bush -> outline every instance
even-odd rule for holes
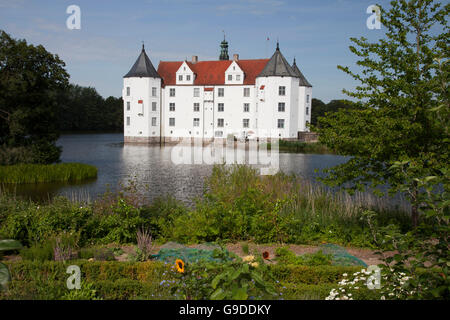
[[[296,255],[285,247],[276,249],[276,260],[281,264],[305,265],[306,266],[332,265],[332,255],[323,254],[321,250],[315,253],[311,254]]]
[[[56,300],[68,295],[69,291],[66,286],[67,277],[66,268],[72,264],[78,265],[82,273],[82,283],[91,284],[90,290],[96,290],[95,298],[108,299],[176,299],[183,298],[170,293],[175,278],[171,277],[171,270],[173,266],[158,262],[142,262],[138,263],[124,262],[105,262],[80,260],[68,263],[51,261],[40,262],[34,261],[26,261],[6,262],[11,272],[12,280],[8,291],[0,295],[0,299],[41,299]],[[278,292],[282,294],[277,297],[287,299],[324,299],[342,278],[342,273],[353,273],[362,269],[355,267],[318,266],[315,267],[287,265],[268,265],[268,270],[276,280],[273,284]]]
[[[80,249],[79,254],[79,258],[82,259],[90,259],[92,258],[98,261],[115,261],[115,257],[114,250],[111,248],[104,248],[95,247],[91,248],[84,248]]]
[[[48,241],[42,244],[34,245],[28,248],[24,248],[20,251],[20,255],[24,260],[37,261],[41,262],[46,261],[53,260],[54,254],[52,242]]]

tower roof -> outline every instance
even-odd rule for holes
[[[296,61],[294,57],[294,60],[292,68],[299,78],[299,86],[309,87],[313,87],[312,86],[305,77],[299,69],[297,65],[296,66]]]
[[[284,57],[279,48],[279,44],[277,41],[277,47],[275,52],[263,70],[257,77],[279,76],[298,77],[298,76]]]
[[[124,77],[125,78],[136,77],[142,77],[161,78],[152,64],[150,60],[145,51],[144,45],[142,45],[142,50],[138,58],[130,70]]]

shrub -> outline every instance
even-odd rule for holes
[[[332,265],[332,259],[331,255],[324,254],[319,250],[318,252],[310,254],[296,255],[286,247],[276,248],[276,260],[281,264],[303,265],[307,266]]]
[[[33,245],[28,248],[23,248],[20,252],[20,256],[25,260],[37,261],[41,262],[46,261],[53,260],[54,254],[53,244],[51,241],[47,241],[41,244],[37,244]]]
[[[90,259],[92,258],[98,261],[115,261],[115,257],[114,250],[110,248],[94,247],[92,248],[84,248],[80,249],[79,253],[79,257],[82,259]]]

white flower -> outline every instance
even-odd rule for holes
[[[344,272],[343,277],[347,277],[347,273],[345,273]]]

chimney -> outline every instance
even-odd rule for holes
[[[233,60],[237,62],[238,60],[239,62],[239,54],[234,54],[233,56]]]
[[[192,63],[195,64],[198,62],[198,56],[192,56]]]

